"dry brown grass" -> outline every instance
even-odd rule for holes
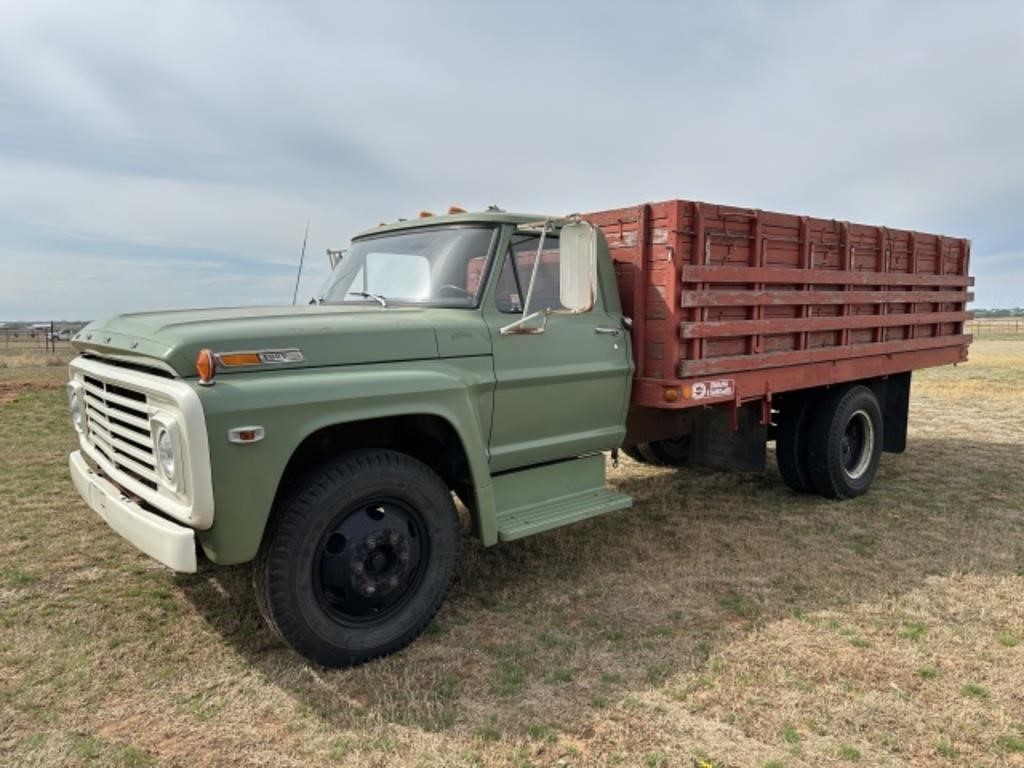
[[[68,342],[57,342],[56,349],[52,351],[40,341],[26,340],[22,339],[7,341],[0,339],[0,382],[27,382],[44,381],[59,382],[66,381],[66,367],[72,358],[74,351]]]
[[[176,578],[130,549],[79,503],[66,477],[65,454],[73,445],[61,391],[24,391],[0,409],[0,718],[0,764],[22,766],[390,765],[887,766],[1024,766],[1024,543],[1024,341],[977,342],[969,364],[915,376],[909,451],[885,457],[876,487],[867,497],[841,504],[792,495],[777,477],[650,469],[625,462],[610,479],[637,499],[633,510],[487,551],[468,541],[455,590],[430,631],[407,652],[355,670],[326,672],[309,666],[276,643],[259,623],[244,567]]]

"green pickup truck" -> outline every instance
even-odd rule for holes
[[[545,218],[490,210],[400,221],[361,233],[334,266],[321,295],[307,306],[210,309],[129,314],[91,323],[72,339],[80,355],[70,364],[69,406],[80,447],[68,457],[73,482],[88,505],[131,544],[177,572],[196,572],[200,559],[224,566],[252,561],[256,599],[270,629],[299,653],[326,667],[357,664],[401,649],[421,633],[444,601],[456,568],[464,518],[484,546],[512,540],[630,506],[630,498],[605,486],[605,453],[623,447],[640,460],[763,468],[765,441],[776,436],[772,413],[793,425],[811,411],[832,414],[828,427],[847,438],[841,449],[800,430],[779,432],[779,450],[792,461],[786,482],[841,499],[867,490],[881,450],[900,450],[882,439],[882,415],[904,430],[910,367],[953,361],[916,359],[894,366],[892,349],[877,357],[890,367],[874,370],[862,359],[859,387],[840,389],[859,409],[822,392],[859,376],[842,372],[802,378],[787,399],[784,386],[751,392],[742,374],[646,375],[634,383],[636,332],[619,301],[629,263],[613,261],[608,242],[636,248],[638,239],[620,236],[633,220],[583,217]],[[636,213],[640,245],[659,242],[655,208]],[[652,345],[660,309],[649,301],[643,311]],[[966,350],[962,336],[949,332],[946,347]],[[632,279],[645,279],[642,264]]]

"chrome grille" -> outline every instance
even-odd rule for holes
[[[116,469],[154,490],[158,488],[156,466],[150,427],[148,398],[145,393],[90,375],[85,375],[83,382],[85,393],[85,412],[88,426],[86,438],[91,446],[98,452]]]

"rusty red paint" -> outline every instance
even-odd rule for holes
[[[968,312],[929,312],[925,313],[909,312],[904,314],[880,316],[870,315],[794,319],[789,320],[758,319],[746,321],[715,321],[703,323],[683,323],[680,332],[682,338],[705,338],[737,336],[757,333],[766,334],[791,333],[817,330],[847,330],[861,328],[873,328],[877,326],[907,326],[911,328],[923,323],[963,322],[970,319],[972,315]]]
[[[963,334],[974,280],[968,275],[969,242],[925,233],[689,201],[673,200],[586,215],[605,233],[620,282],[624,312],[633,319],[633,347],[637,371],[633,403],[670,410],[708,404],[708,400],[665,402],[665,387],[684,387],[702,377],[728,376],[736,382],[735,400],[748,401],[792,390],[873,377],[965,360],[970,337]]]
[[[973,285],[973,278],[957,275],[896,274],[858,271],[835,271],[816,269],[755,268],[724,266],[685,266],[682,271],[682,282],[746,283],[753,282],[796,284],[837,284],[904,286],[964,286]]]
[[[861,304],[880,304],[951,303],[962,304],[973,300],[974,294],[969,292],[879,291],[834,291],[758,290],[701,290],[683,292],[682,307],[738,305],[748,306],[763,305],[782,305]]]

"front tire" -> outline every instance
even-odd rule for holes
[[[425,628],[443,603],[454,575],[460,541],[460,523],[448,488],[432,470],[412,457],[392,450],[357,450],[332,459],[311,471],[295,492],[276,509],[254,565],[254,586],[258,604],[270,628],[297,652],[324,667],[353,666],[399,650],[414,640]]]
[[[826,397],[815,407],[808,440],[808,467],[812,483],[818,493],[828,498],[847,499],[861,495],[869,489],[877,473],[883,444],[883,426],[880,405],[872,390],[862,385],[856,385],[844,390],[839,390]]]

